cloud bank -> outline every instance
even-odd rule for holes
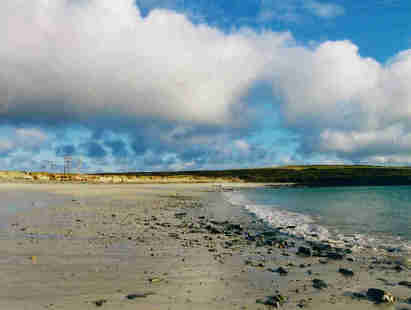
[[[265,162],[269,153],[263,146],[248,143],[245,139],[259,130],[259,104],[247,95],[259,82],[271,85],[272,103],[279,111],[282,125],[299,137],[299,154],[306,156],[325,154],[348,160],[401,161],[409,162],[411,106],[411,50],[401,52],[385,64],[361,56],[356,45],[349,41],[329,41],[310,46],[299,45],[288,32],[279,33],[268,31],[255,32],[249,29],[241,29],[225,32],[204,24],[195,25],[184,15],[168,10],[153,10],[144,18],[131,0],[71,0],[44,1],[5,0],[0,3],[0,115],[2,123],[18,126],[30,124],[31,128],[65,127],[77,124],[93,130],[95,136],[74,146],[56,146],[56,154],[77,152],[101,160],[110,155],[120,162],[129,156],[138,156],[150,166],[167,167],[200,167],[226,161]],[[323,18],[343,14],[343,8],[311,1],[306,6]],[[0,142],[0,153],[7,154],[16,146],[9,138]],[[105,138],[108,132],[116,132],[126,136]],[[38,134],[26,132],[21,134],[41,139]],[[268,121],[271,115],[263,115]]]

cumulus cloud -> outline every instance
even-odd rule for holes
[[[76,146],[64,145],[56,149],[58,154],[79,152],[104,163],[108,154],[121,159],[133,153],[148,164],[181,167],[201,166],[219,161],[263,161],[266,155],[264,148],[249,143],[246,138],[260,126],[253,118],[259,105],[246,100],[250,89],[260,82],[270,84],[273,92],[272,103],[279,106],[283,126],[300,137],[300,154],[326,153],[349,159],[402,156],[411,149],[408,143],[411,115],[411,50],[401,52],[385,64],[361,56],[356,45],[349,41],[330,41],[309,47],[297,44],[290,33],[256,32],[246,29],[224,32],[204,24],[193,24],[186,16],[167,10],[153,10],[144,18],[132,0],[78,0],[33,1],[5,0],[0,2],[0,118],[17,125],[23,123],[41,126],[53,124],[64,127],[75,122],[98,132],[93,138]],[[18,143],[33,147],[48,140],[44,132],[25,129],[15,133],[16,143],[9,139],[0,142],[0,152],[6,154]],[[324,2],[304,1],[304,8],[321,17],[327,18],[343,14],[343,8]],[[126,133],[128,141],[110,137],[100,142],[106,131]]]
[[[7,137],[0,138],[0,155],[4,156],[18,151],[22,151],[35,152],[39,150],[49,138],[47,134],[41,130],[36,128],[14,128],[8,133]]]
[[[3,40],[0,50],[1,115],[16,119],[20,118],[33,121],[44,119],[71,120],[83,121],[91,117],[129,117],[134,120],[139,117],[153,117],[171,120],[185,120],[218,123],[229,121],[231,106],[236,104],[259,77],[264,66],[260,45],[268,47],[280,44],[290,38],[286,35],[267,35],[267,40],[246,31],[229,35],[205,25],[194,26],[184,15],[165,10],[154,10],[144,19],[131,0],[121,0],[114,3],[107,0],[90,0],[72,1],[68,0],[40,1],[7,0],[0,3],[0,36]]]
[[[275,78],[284,99],[283,110],[288,126],[301,133],[303,137],[301,150],[309,153],[316,152],[334,152],[345,158],[351,158],[409,151],[407,140],[409,136],[411,111],[409,104],[411,97],[411,91],[409,87],[411,80],[411,51],[404,51],[395,56],[386,64],[381,64],[372,59],[361,57],[358,52],[358,47],[347,40],[337,42],[326,42],[311,50],[299,51],[300,59],[295,58],[295,63],[290,66],[287,63]],[[298,74],[293,72],[293,68],[298,68]]]

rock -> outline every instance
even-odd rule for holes
[[[105,299],[101,299],[99,300],[93,301],[93,304],[95,304],[95,306],[100,307],[105,303],[108,301]]]
[[[401,257],[393,257],[393,260],[395,264],[403,266],[407,268],[411,268],[411,257],[403,256]]]
[[[327,254],[327,258],[336,260],[340,260],[344,259],[344,254],[333,252],[328,252]]]
[[[332,249],[332,248],[329,244],[318,242],[313,242],[315,241],[311,242],[310,243],[313,251],[320,252],[328,251]]]
[[[395,299],[393,295],[390,293],[383,290],[374,288],[370,288],[367,292],[367,297],[371,300],[377,303],[394,303]]]
[[[263,240],[257,240],[255,246],[257,247],[261,247],[265,246],[265,244]]]
[[[411,288],[411,282],[409,281],[402,281],[398,283],[398,285],[405,286],[409,288]]]
[[[169,233],[168,236],[172,238],[179,239],[179,237],[180,239],[179,234],[175,233]]]
[[[319,289],[327,288],[329,286],[325,283],[326,282],[320,279],[314,279],[312,280],[313,284],[313,287]]]
[[[301,299],[298,303],[297,305],[299,308],[303,308],[307,306],[308,305],[308,301],[304,299]]]
[[[180,213],[176,213],[174,214],[175,218],[179,218],[179,219],[186,216],[188,214],[185,212],[178,212]]]
[[[159,278],[150,278],[149,281],[151,283],[158,283],[163,281],[163,279]]]
[[[312,252],[311,249],[306,247],[301,246],[298,248],[297,255],[305,256],[310,257],[308,256],[312,256]]]
[[[219,228],[214,225],[210,224],[209,224],[205,227],[210,233],[215,234],[219,234],[223,233],[223,230]]]
[[[266,238],[270,238],[278,236],[279,232],[276,230],[269,230],[271,231],[266,231],[259,234],[258,236]]]
[[[288,273],[288,272],[285,268],[281,267],[280,267],[276,269],[268,268],[267,270],[274,273],[275,271],[275,273],[279,273],[281,275],[287,275]]]
[[[351,256],[347,256],[346,259],[351,262],[354,262],[355,260],[355,258],[354,257],[350,255]]]
[[[343,268],[340,268],[338,271],[343,275],[349,277],[350,277],[354,276],[354,272],[352,270]]]
[[[245,263],[245,265],[248,265],[254,267],[263,267],[265,266],[264,263],[260,262],[256,262],[251,260],[246,260]]]
[[[396,265],[393,269],[398,272],[401,272],[405,270],[405,267],[401,265]]]
[[[241,224],[237,224],[229,223],[231,224],[227,224],[225,228],[228,230],[241,231],[243,231],[243,226],[242,228]]]
[[[287,298],[280,294],[272,296],[268,296],[264,299],[257,299],[256,302],[257,303],[269,306],[273,306],[277,308],[278,308],[284,304],[287,300]]]
[[[151,295],[153,295],[156,293],[152,292],[149,292],[145,293],[137,293],[129,294],[125,296],[127,299],[132,300],[138,298],[145,298]]]

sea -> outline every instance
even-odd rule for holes
[[[288,234],[302,239],[343,242],[357,248],[383,248],[395,251],[402,251],[411,252],[411,186],[379,186],[363,187],[282,187],[276,188],[264,187],[243,189],[223,193],[224,197],[231,203],[245,208],[258,218]]]

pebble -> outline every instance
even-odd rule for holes
[[[345,276],[350,277],[354,276],[354,272],[352,270],[344,268],[341,268],[337,271],[340,273]]]
[[[280,294],[276,295],[270,296],[268,296],[264,299],[257,299],[256,302],[257,303],[269,306],[273,306],[277,308],[278,308],[284,304],[287,300],[287,298]]]
[[[300,246],[298,249],[298,250],[297,254],[303,256],[308,256],[306,257],[312,256],[312,252],[311,249],[306,247]]]
[[[97,300],[92,303],[95,304],[96,307],[100,307],[105,303],[108,301],[105,299],[99,299],[101,300]]]
[[[411,282],[409,281],[400,281],[398,284],[398,285],[405,286],[409,288],[411,288]]]
[[[137,293],[129,294],[125,296],[127,299],[132,300],[138,298],[145,298],[151,295],[152,295],[156,294],[153,292],[150,292],[146,293]]]
[[[313,287],[317,289],[323,289],[328,287],[328,286],[325,281],[324,281],[320,279],[314,279],[312,280],[313,284]]]
[[[377,303],[393,303],[395,300],[394,296],[392,294],[381,289],[374,288],[370,288],[367,292],[367,297],[371,300]]]

